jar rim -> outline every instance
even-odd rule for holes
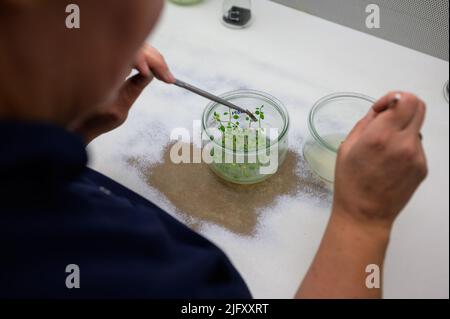
[[[253,97],[259,98],[268,101],[276,109],[281,116],[283,120],[283,128],[276,141],[266,146],[266,150],[273,146],[277,142],[279,143],[285,136],[289,129],[290,123],[290,119],[289,114],[286,108],[282,102],[273,96],[269,94],[260,91],[248,89],[240,89],[225,93],[218,96],[226,100],[231,98],[248,97],[252,98]],[[217,105],[220,105],[220,103],[214,102],[210,102],[206,107],[203,112],[202,117],[202,127],[203,131],[209,135],[209,128],[207,128],[207,122],[212,111]],[[240,153],[225,148],[220,144],[213,140],[213,143],[226,151],[230,151],[234,153]]]
[[[329,143],[324,139],[321,136],[318,132],[314,124],[317,113],[317,111],[323,107],[327,103],[335,99],[342,98],[349,98],[363,100],[367,101],[373,104],[377,101],[374,98],[360,93],[346,92],[339,92],[327,95],[322,98],[315,103],[310,111],[308,118],[308,127],[310,132],[313,137],[317,142],[328,150],[334,153],[338,153],[338,148],[337,148]]]
[[[447,102],[448,104],[449,102],[449,81],[447,81],[444,86],[444,95]]]

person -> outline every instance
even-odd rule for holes
[[[67,29],[64,24],[65,14],[64,1],[35,1],[0,0],[0,182],[0,239],[2,255],[0,266],[0,298],[250,298],[251,294],[242,278],[220,249],[167,214],[150,202],[108,178],[86,167],[86,143],[123,124],[133,103],[154,77],[169,83],[175,81],[164,59],[154,48],[143,44],[149,32],[153,29],[162,8],[162,0],[111,1],[101,2],[78,0],[77,4],[83,9],[81,29]],[[295,297],[302,298],[376,298],[381,296],[381,289],[367,289],[365,267],[370,264],[382,265],[394,220],[427,174],[427,165],[419,133],[425,116],[425,104],[413,94],[394,91],[379,100],[365,118],[361,120],[340,148],[337,162],[334,200],[330,221],[317,254]],[[140,72],[125,80],[133,66]]]

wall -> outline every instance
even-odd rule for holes
[[[449,61],[449,0],[443,0],[272,0],[280,3],[332,21],[379,37],[396,43],[434,56]],[[372,3],[380,6],[381,12],[381,29],[368,29],[365,22],[367,16],[366,9],[367,5]]]

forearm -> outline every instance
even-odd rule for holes
[[[389,239],[389,228],[382,226],[367,225],[352,220],[344,213],[334,209],[319,249],[312,264],[297,293],[295,298],[381,298],[381,289],[369,289],[366,285],[366,279],[370,274],[366,272],[366,266],[373,264],[379,266],[381,276],[385,254]]]

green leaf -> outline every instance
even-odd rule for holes
[[[222,124],[219,129],[220,131],[225,132],[225,128]]]
[[[251,119],[248,117],[246,117],[246,121],[249,121]]]
[[[255,114],[258,115],[260,114],[260,111],[256,111]]]
[[[265,117],[263,113],[260,115],[260,119],[262,119],[262,121]]]
[[[239,115],[234,115],[233,118],[235,119],[239,119]]]
[[[225,112],[222,114],[226,115],[229,115],[229,112]]]

